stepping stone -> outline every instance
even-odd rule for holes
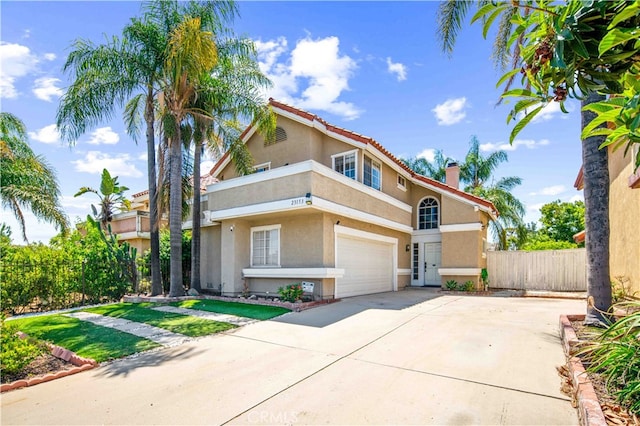
[[[226,314],[217,313],[193,309],[189,309],[171,306],[160,306],[152,308],[159,311],[192,316],[204,319],[229,323],[240,326],[246,325],[252,323],[257,322],[258,320]]]
[[[100,326],[112,328],[147,339],[164,346],[176,346],[191,340],[189,337],[178,333],[174,333],[164,329],[157,327],[124,319],[105,316],[87,312],[74,312],[63,315],[92,323]]]

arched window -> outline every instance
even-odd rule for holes
[[[419,206],[418,217],[418,229],[437,229],[439,224],[439,209],[438,202],[435,198],[429,197],[421,201]]]

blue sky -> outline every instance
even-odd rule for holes
[[[568,102],[569,115],[552,106],[521,133],[512,147],[507,144],[512,126],[506,123],[509,105],[495,106],[501,90],[494,86],[502,74],[491,63],[491,38],[483,41],[479,25],[467,26],[460,35],[452,58],[441,52],[436,35],[437,2],[239,2],[240,16],[234,24],[235,32],[256,40],[262,69],[275,84],[266,95],[317,114],[329,122],[374,138],[397,156],[425,156],[429,159],[438,148],[453,159],[464,160],[472,134],[477,136],[485,153],[498,149],[508,150],[509,161],[500,167],[496,176],[520,176],[524,182],[514,192],[527,206],[527,221],[538,220],[540,205],[555,200],[572,201],[582,197],[572,186],[580,166],[579,104]],[[139,2],[25,2],[3,1],[1,5],[0,68],[0,95],[1,109],[19,116],[26,124],[32,149],[45,157],[57,171],[63,196],[62,203],[71,221],[85,217],[97,199],[89,196],[74,198],[73,194],[82,186],[99,187],[100,173],[105,167],[130,189],[127,195],[146,189],[146,149],[143,143],[136,145],[125,133],[120,115],[90,131],[71,147],[59,140],[54,125],[57,105],[69,82],[62,68],[73,41],[80,38],[102,43],[106,36],[119,35],[130,18],[142,14]],[[30,241],[46,241],[57,232],[27,213],[27,234]],[[15,243],[20,243],[19,230],[12,216],[3,210],[1,220],[12,226]]]

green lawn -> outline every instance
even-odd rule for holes
[[[119,303],[87,309],[83,311],[107,316],[125,319],[150,325],[165,329],[175,333],[179,333],[187,336],[194,337],[213,334],[237,327],[232,324],[193,317],[186,315],[157,311],[149,308],[154,305],[147,303],[142,304],[130,303]]]
[[[82,357],[93,359],[98,362],[102,362],[159,347],[160,345],[149,340],[134,335],[109,328],[98,326],[88,322],[60,315],[48,315],[14,320],[10,322],[17,325],[18,329],[32,337],[47,341],[70,350]]]
[[[205,311],[232,315],[260,320],[267,320],[284,314],[291,311],[283,307],[260,305],[248,304],[236,302],[230,302],[215,300],[185,300],[178,302],[174,302],[169,305],[178,307]]]

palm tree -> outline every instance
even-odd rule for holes
[[[170,269],[170,291],[169,296],[174,297],[184,294],[182,279],[182,195],[181,191],[182,181],[182,124],[188,114],[197,115],[205,115],[193,109],[192,104],[196,94],[199,80],[204,74],[212,71],[217,61],[217,49],[211,32],[203,30],[201,26],[201,19],[185,16],[182,22],[172,30],[168,44],[169,51],[165,66],[165,84],[161,105],[163,130],[168,137],[170,169],[170,188],[169,221],[171,254]]]
[[[270,86],[270,82],[259,69],[255,56],[255,50],[252,40],[230,38],[225,40],[218,40],[218,62],[212,74],[203,76],[193,107],[194,111],[206,111],[208,115],[192,114],[193,130],[194,159],[192,216],[191,287],[200,292],[200,216],[201,212],[200,197],[200,157],[204,147],[218,157],[225,151],[229,152],[239,175],[251,173],[252,159],[240,137],[242,126],[241,121],[246,120],[254,123],[266,138],[274,137],[275,119],[271,110],[261,97],[261,90]]]
[[[107,119],[112,118],[116,108],[126,104],[125,116],[128,132],[135,140],[140,129],[139,117],[143,115],[146,131],[149,201],[151,228],[150,237],[151,257],[152,295],[162,294],[162,284],[160,278],[159,247],[159,217],[156,166],[156,146],[155,142],[158,99],[161,92],[168,49],[168,41],[170,33],[180,20],[181,13],[188,11],[201,17],[207,25],[217,28],[222,20],[234,15],[238,12],[232,1],[216,1],[180,3],[174,0],[145,3],[146,12],[143,19],[133,19],[124,29],[122,39],[115,37],[109,42],[97,46],[88,41],[80,40],[76,41],[64,67],[65,72],[72,73],[73,83],[61,100],[57,115],[57,124],[63,138],[73,142],[90,128]]]
[[[103,169],[101,177],[101,182],[99,191],[90,187],[81,187],[74,197],[78,197],[87,193],[95,193],[100,199],[100,212],[93,205],[91,206],[95,217],[100,223],[103,229],[106,229],[114,214],[116,209],[120,211],[126,211],[130,209],[130,201],[124,196],[124,192],[130,188],[122,186],[118,183],[118,176],[112,177],[107,169]]]
[[[593,303],[589,305],[584,323],[588,325],[602,325],[605,321],[605,316],[611,305],[611,289],[609,273],[609,227],[608,223],[609,181],[606,148],[597,152],[598,148],[605,139],[599,136],[586,138],[582,142],[583,175],[585,191],[585,227],[587,232],[593,232],[586,242],[588,293]],[[438,15],[438,29],[442,43],[443,51],[451,53],[459,30],[472,2],[449,0],[441,4]],[[523,7],[523,16],[529,15],[527,5],[514,2],[513,7],[509,7],[500,13],[500,22],[494,50],[494,58],[507,58],[510,54],[512,69],[520,69],[520,48],[526,45],[524,41],[524,32],[519,33],[514,52],[507,52],[507,41],[513,34],[510,20],[511,16],[518,13],[518,7]],[[583,90],[585,98],[582,102],[582,108],[604,98],[588,90]],[[595,118],[594,114],[582,110],[581,114],[582,118],[581,129],[583,129]],[[588,72],[580,76],[585,81],[593,80],[593,76]],[[602,74],[601,65],[596,65],[590,71]],[[492,22],[489,18],[485,23],[485,33]],[[505,91],[509,87],[515,75],[507,81]],[[479,0],[476,4],[480,7],[487,1]],[[495,61],[504,68],[506,61]],[[579,71],[589,71],[588,60],[587,66]],[[582,52],[576,55],[583,61]],[[586,49],[580,41],[581,50]],[[598,15],[603,12],[598,10]]]
[[[609,238],[610,234],[608,209],[609,205],[609,184],[608,153],[607,148],[599,149],[606,137],[601,135],[586,138],[582,142],[582,151],[583,173],[585,208],[585,227],[586,235],[585,244],[587,255],[587,288],[590,300],[584,322],[586,325],[605,326],[608,322],[607,313],[611,307],[612,297],[609,258]],[[582,130],[595,118],[595,113],[588,111],[584,111],[584,107],[593,103],[603,101],[605,97],[594,92],[590,92],[582,102],[581,123]]]
[[[134,19],[124,30],[125,38],[121,40],[115,37],[108,43],[96,46],[90,41],[76,40],[64,66],[64,71],[72,75],[73,82],[61,100],[57,113],[57,125],[63,139],[73,143],[91,127],[112,117],[117,106],[122,106],[133,96],[127,106],[125,116],[131,117],[131,111],[142,105],[146,127],[147,160],[149,195],[152,295],[162,294],[162,285],[160,280],[158,216],[156,183],[155,142],[155,104],[162,67],[165,47],[161,33],[155,28]],[[130,135],[136,140],[139,122],[129,119],[127,125]],[[134,96],[137,91],[141,92]]]
[[[465,191],[491,201],[499,213],[499,217],[491,222],[491,229],[497,241],[497,249],[502,250],[508,249],[508,230],[521,227],[525,209],[521,202],[511,193],[515,187],[521,184],[521,177],[503,177],[496,182],[492,182],[492,177],[497,167],[503,162],[508,161],[508,157],[505,151],[496,151],[485,157],[480,153],[479,142],[476,136],[472,136],[470,147],[464,162],[460,167],[460,180],[467,184]]]
[[[431,163],[423,157],[416,158],[402,159],[405,164],[415,172],[441,182],[445,183],[446,179],[446,168],[454,160],[449,157],[444,155],[442,150],[436,150],[433,163]]]
[[[11,211],[19,223],[24,240],[27,240],[23,209],[28,207],[38,219],[54,224],[61,232],[67,232],[68,222],[60,204],[60,192],[55,172],[42,156],[35,155],[28,144],[25,125],[19,118],[10,113],[0,111],[0,200],[2,207]]]

